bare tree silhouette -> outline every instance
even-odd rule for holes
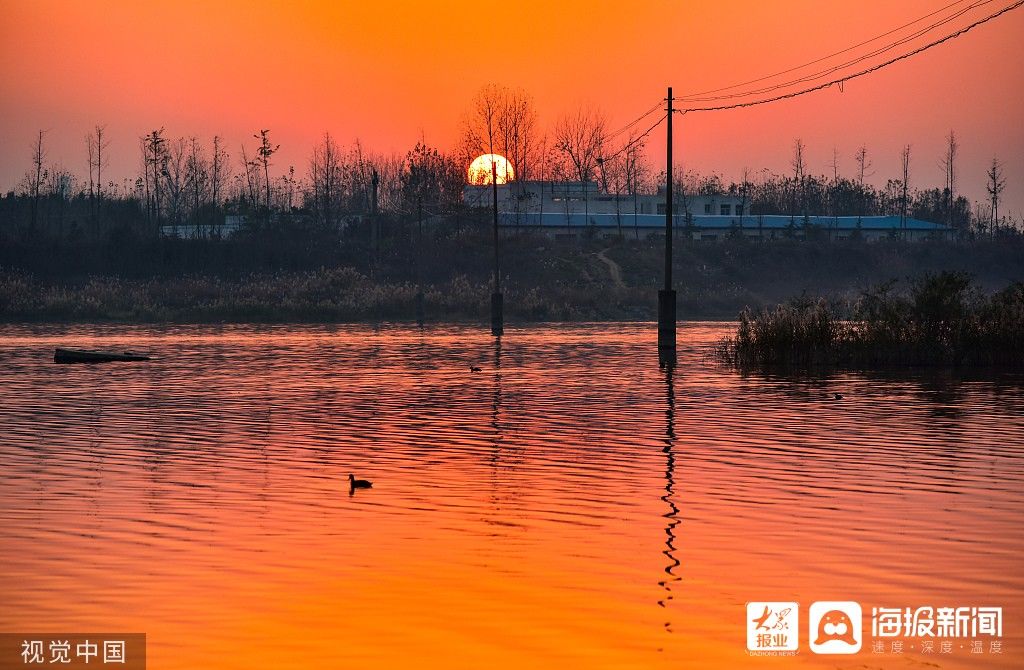
[[[991,165],[987,173],[988,181],[986,185],[986,190],[990,198],[991,210],[991,221],[990,230],[994,234],[998,231],[999,221],[998,210],[1002,192],[1005,188],[1006,183],[1003,173],[1002,165],[996,157],[993,157]]]
[[[901,234],[906,236],[906,225],[907,213],[909,205],[909,187],[910,173],[911,145],[906,144],[901,152],[901,165],[902,169],[900,205],[901,213]]]
[[[41,187],[46,176],[44,173],[44,163],[46,156],[46,151],[44,147],[44,139],[45,131],[39,129],[32,151],[32,170],[28,176],[28,185],[31,198],[31,229],[34,230],[38,222],[38,215],[40,192]]]
[[[269,139],[269,129],[262,129],[254,138],[260,140],[260,145],[257,149],[257,154],[260,165],[262,166],[266,193],[265,204],[267,209],[268,215],[271,210],[271,204],[269,170],[270,160],[271,156],[280,148],[280,145],[273,145]]]
[[[945,186],[946,206],[948,217],[948,222],[950,226],[954,226],[954,213],[956,201],[955,193],[956,189],[956,160],[959,149],[959,145],[954,132],[952,129],[946,139],[946,149],[943,157],[941,163],[945,173]]]

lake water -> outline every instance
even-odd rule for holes
[[[0,631],[119,631],[148,633],[149,668],[519,668],[863,667],[1020,668],[1024,664],[1024,377],[988,372],[972,376],[938,371],[794,377],[736,373],[708,359],[707,347],[730,331],[727,324],[685,324],[676,369],[659,368],[652,324],[593,324],[510,329],[500,342],[474,327],[253,327],[0,326]],[[865,607],[865,648],[854,656],[816,656],[800,630],[800,652],[787,660],[746,655],[746,601],[799,601],[803,629],[811,601],[856,600]],[[920,642],[907,638],[903,654],[872,648],[871,607],[1002,606],[1003,636],[959,639],[948,652],[920,653]],[[54,346],[142,349],[158,357],[149,363],[61,366],[51,363]],[[374,480],[374,488],[349,495],[347,474]],[[970,639],[982,640],[982,654],[970,653]]]

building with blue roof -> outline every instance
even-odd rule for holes
[[[833,240],[861,239],[867,241],[886,239],[902,239],[913,241],[948,238],[953,232],[950,227],[908,217],[903,221],[900,216],[826,216],[750,215],[734,216],[681,214],[673,218],[674,235],[704,241],[716,241],[738,236],[753,239],[804,239],[810,237]],[[506,232],[537,232],[564,239],[586,235],[615,236],[619,234],[641,238],[665,234],[665,215],[624,213],[614,214],[601,213],[503,212],[499,211],[499,226]]]
[[[533,232],[566,239],[582,236],[633,236],[640,238],[665,235],[665,204],[663,195],[647,194],[628,195],[603,193],[596,182],[512,182],[498,185],[499,228],[506,234]],[[735,195],[688,196],[677,204],[679,211],[674,217],[674,235],[701,241],[712,241],[740,237],[760,240],[806,238],[833,240],[860,239],[867,241],[886,239],[902,239],[910,241],[950,238],[954,229],[944,225],[907,217],[887,216],[767,215],[751,214],[748,199]],[[491,207],[493,202],[492,186],[465,186],[463,197],[467,205],[478,207]]]

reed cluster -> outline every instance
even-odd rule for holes
[[[942,272],[923,276],[902,287],[894,280],[864,291],[851,303],[804,296],[762,311],[743,310],[735,336],[720,342],[717,353],[720,358],[736,366],[825,366],[850,367],[900,365],[993,366],[1024,366],[1024,283],[1017,282],[998,292],[986,295],[973,284],[969,275],[961,272]]]

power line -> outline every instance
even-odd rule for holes
[[[837,65],[788,81],[742,92],[701,98],[688,98],[687,102],[711,102],[719,100],[748,97],[753,95],[766,94],[798,84],[814,81],[882,54],[910,42],[980,6],[993,2],[995,0],[981,0],[960,10],[956,13],[885,46]]]
[[[745,86],[770,79],[799,70],[848,52],[876,41],[942,12],[966,1],[967,0],[957,0],[948,5],[884,33],[846,48],[797,66],[758,78],[724,87],[712,89],[681,96],[680,100],[692,99],[702,96]]]
[[[1018,1],[986,17],[930,43],[891,59],[866,69],[804,89],[759,100],[723,105],[703,107],[693,107],[676,110],[680,113],[694,112],[717,111],[760,105],[791,98],[827,88],[874,72],[897,62],[911,57],[938,45],[956,38],[968,32],[973,29],[1023,5],[1024,0]]]
[[[938,27],[945,24],[982,5],[989,4],[995,0],[980,0],[973,4],[942,20],[932,24],[883,47],[835,66],[785,82],[743,92],[702,98],[688,98],[687,102],[710,102],[718,100],[748,97],[754,95],[771,93],[794,85],[816,80],[857,64],[884,53],[924,35]]]
[[[651,114],[660,108],[662,101],[658,101],[650,108],[644,112],[638,117],[624,126],[613,132],[606,134],[604,138],[606,140],[610,140],[635,126],[636,125]]]
[[[599,163],[604,163],[614,159],[624,153],[637,144],[664,122],[667,118],[668,114],[666,113],[659,118],[656,122],[640,135],[633,139],[617,151],[609,156],[603,156],[598,159]],[[660,102],[657,104],[660,106]]]

